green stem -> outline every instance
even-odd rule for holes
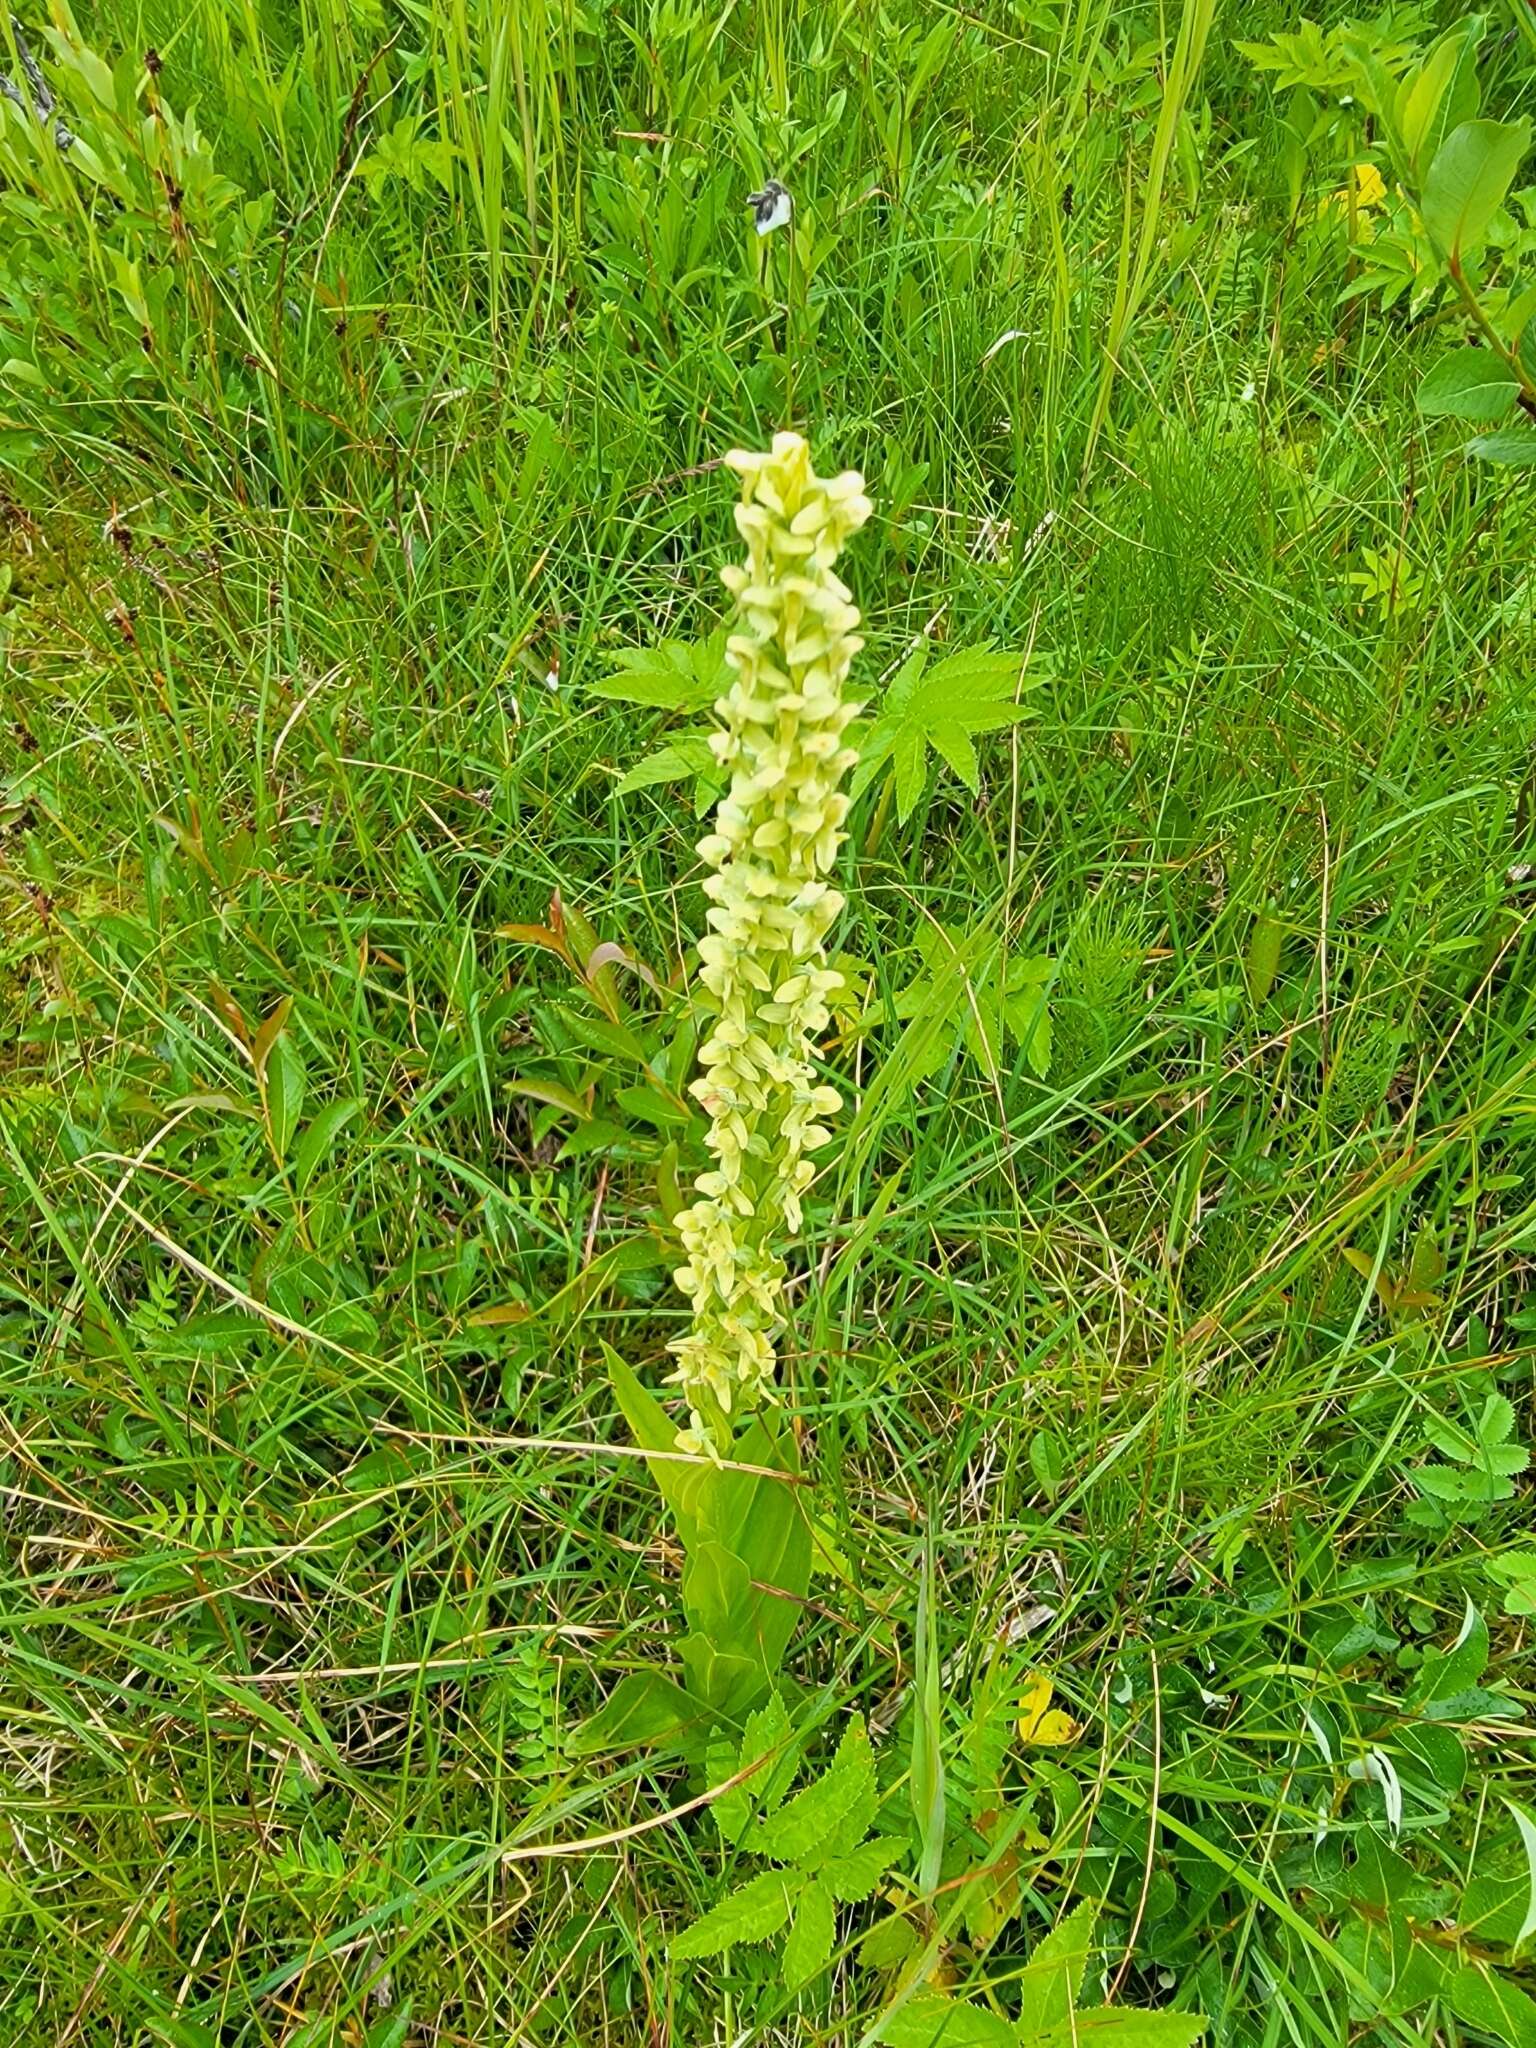
[[[1536,382],[1523,366],[1517,350],[1504,342],[1465,276],[1459,257],[1453,256],[1448,259],[1448,270],[1466,310],[1491,347],[1504,361],[1519,385],[1522,403],[1536,408]]]

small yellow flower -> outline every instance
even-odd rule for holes
[[[1377,165],[1368,162],[1355,166],[1356,206],[1362,210],[1368,210],[1380,204],[1386,196],[1386,184]]]
[[[1343,213],[1349,210],[1352,194],[1356,215],[1368,213],[1384,203],[1387,195],[1386,183],[1378,167],[1372,162],[1354,165],[1349,182],[1323,199],[1317,209],[1320,218],[1336,212]]]

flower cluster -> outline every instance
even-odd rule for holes
[[[737,604],[736,629],[726,644],[734,682],[715,708],[724,725],[711,742],[733,778],[698,853],[708,866],[709,931],[700,943],[701,973],[717,1013],[691,1090],[709,1115],[712,1167],[694,1183],[698,1198],[679,1218],[685,1256],[675,1280],[692,1305],[691,1328],[672,1345],[690,1408],[689,1448],[725,1449],[734,1418],[772,1395],[776,1337],[784,1325],[782,1236],[800,1229],[801,1201],[815,1171],[807,1156],[830,1137],[822,1120],[841,1106],[836,1090],[816,1083],[810,1052],[843,979],[828,963],[825,941],[844,900],[825,878],[836,860],[849,800],[839,787],[857,757],[844,732],[861,707],[842,698],[860,615],[832,567],[844,542],[873,509],[857,472],[817,478],[802,436],[777,433],[770,454],[731,452],[725,461],[743,477],[736,519],[749,559],[721,573]]]

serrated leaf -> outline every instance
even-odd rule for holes
[[[1096,1903],[1088,1900],[1074,1910],[1035,1947],[1020,1977],[1021,2001],[1018,2027],[1021,2040],[1032,2041],[1044,2034],[1071,2027],[1092,1947],[1097,1915]]]
[[[1536,1550],[1515,1550],[1484,1560],[1484,1567],[1491,1577],[1505,1586],[1504,1609],[1511,1615],[1536,1615]]]
[[[904,1845],[894,1837],[876,1837],[825,1864],[821,1875],[836,1899],[845,1903],[854,1903],[870,1896],[882,1876],[902,1856]]]
[[[1019,2036],[1005,2019],[978,2006],[923,1992],[880,2021],[875,2038],[887,2048],[1015,2048]]]
[[[835,1920],[833,1900],[830,1890],[818,1880],[806,1885],[795,1903],[794,1915],[782,1953],[782,1973],[786,1988],[792,1992],[799,1990],[817,1976],[825,1966],[830,1956],[835,1936]]]
[[[773,1758],[740,1784],[714,1801],[711,1809],[723,1838],[732,1845],[740,1841],[756,1812],[772,1812],[780,1804],[797,1765],[788,1713],[779,1694],[775,1693],[748,1718],[739,1750],[726,1744],[716,1745],[710,1752],[710,1783],[720,1784],[763,1759]]]
[[[613,655],[614,673],[590,685],[591,694],[599,698],[671,711],[697,711],[711,704],[729,686],[730,676],[724,661],[724,636],[717,634],[705,643],[663,642],[654,647],[619,650]]]
[[[789,1881],[780,1873],[772,1870],[755,1877],[719,1902],[669,1943],[669,1953],[676,1961],[714,1956],[736,1944],[766,1941],[779,1931],[790,1914],[792,1895]]]
[[[1071,2048],[1074,2043],[1091,2044],[1091,2048],[1188,2048],[1207,2031],[1207,2022],[1202,2015],[1176,2012],[1145,2011],[1128,2007],[1094,2008],[1074,2014],[1071,2024],[1040,2037],[1019,2032],[1020,2048],[1033,2047],[1038,2039],[1041,2048]]]
[[[710,746],[708,733],[686,731],[633,765],[615,785],[615,795],[622,797],[643,789],[701,779],[711,781],[717,788],[724,786],[726,778]]]
[[[957,723],[942,720],[933,726],[929,734],[930,743],[970,791],[976,795],[980,786],[980,771],[975,747],[965,727]]]
[[[846,1728],[837,1753],[825,1772],[760,1824],[749,1842],[753,1852],[783,1863],[810,1865],[830,1853],[836,1854],[841,1829],[852,1819],[860,1821],[855,1842],[873,1817],[875,1797],[873,1760],[862,1721],[856,1716]]]
[[[979,771],[972,736],[1004,729],[1026,715],[1029,707],[1018,701],[1020,693],[1038,685],[1042,677],[1024,673],[1024,657],[983,647],[961,651],[931,662],[926,642],[913,651],[893,681],[879,715],[860,741],[860,761],[851,790],[857,798],[888,762],[894,777],[899,822],[906,823],[920,798],[926,781],[928,750],[937,751],[973,792],[979,787]]]
[[[1415,1486],[1423,1493],[1438,1501],[1450,1503],[1485,1503],[1512,1497],[1514,1490],[1512,1483],[1493,1474],[1459,1467],[1427,1465],[1415,1469],[1408,1475]]]
[[[1512,1403],[1504,1395],[1490,1394],[1486,1399],[1477,1419],[1475,1430],[1478,1441],[1485,1449],[1508,1443],[1515,1431],[1516,1417]]]

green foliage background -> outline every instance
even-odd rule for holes
[[[1527,1926],[1531,1579],[1507,1559],[1528,1520],[1536,1220],[1532,499],[1521,474],[1478,468],[1414,394],[1464,328],[1452,294],[1388,290],[1389,232],[1338,199],[1377,139],[1327,88],[1302,107],[1237,47],[1300,27],[1290,6],[991,0],[974,7],[679,0],[103,0],[77,23],[21,21],[75,141],[6,102],[0,136],[0,2040],[19,2044],[856,2043],[873,2038],[918,1948],[946,1986],[1011,2015],[1040,1936],[1092,1898],[1101,1948],[1086,1998],[1204,2011],[1219,2048],[1354,2041],[1536,2042]],[[810,1782],[862,1712],[876,1763],[879,1838],[904,1838],[906,1879],[838,1908],[830,1967],[789,1991],[770,1948],[674,1964],[666,1944],[749,1875],[702,1814],[649,1826],[698,1787],[646,1753],[580,1758],[571,1734],[623,1674],[667,1656],[678,1562],[608,1391],[604,1342],[654,1384],[679,1312],[666,1219],[697,1160],[687,957],[702,924],[694,796],[732,494],[717,457],[795,417],[824,468],[863,467],[878,511],[850,558],[880,767],[854,810],[841,941],[856,992],[825,1055],[851,1106],[809,1210],[784,1393],[818,1488],[819,1567],[791,1657]],[[911,1821],[912,1635],[929,1544],[946,1833],[924,1844]],[[1527,13],[1509,0],[1478,46],[1484,110],[1518,120],[1536,83]],[[946,718],[932,708],[943,664],[981,646],[1030,656],[1027,693]],[[1083,1736],[1048,1753],[1017,1742],[1009,1709],[1028,1666],[1048,1671]],[[1408,3],[1362,31],[1401,73],[1462,10]],[[1525,166],[1488,260],[1494,289],[1536,274]],[[638,705],[607,693],[625,651],[662,645],[677,685]],[[754,239],[743,200],[773,173],[795,194],[794,234]]]

